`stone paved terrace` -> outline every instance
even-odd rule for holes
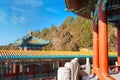
[[[115,73],[113,74],[110,75],[117,80],[120,80],[120,73]]]
[[[117,80],[120,80],[120,73],[115,73],[111,74],[111,76]],[[92,77],[91,76],[88,80],[98,80],[98,77],[96,76]],[[86,80],[88,79],[84,79]]]

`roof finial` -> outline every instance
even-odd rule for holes
[[[29,36],[32,36],[33,33],[31,29],[29,32]]]

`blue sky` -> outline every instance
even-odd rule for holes
[[[64,0],[32,0],[0,0],[0,45],[6,45],[25,35],[31,30],[33,31],[37,30],[41,30],[40,31],[45,28],[48,28],[53,24],[57,26],[59,26],[64,21],[67,16],[71,16],[75,17],[76,15],[70,12],[66,12],[65,9],[66,8],[65,5]]]

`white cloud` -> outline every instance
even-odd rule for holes
[[[26,20],[26,18],[24,17],[20,17],[19,19],[19,23],[24,23]]]
[[[6,14],[4,10],[0,10],[0,21],[5,21],[6,19]]]
[[[12,21],[10,22],[14,25],[16,25],[25,23],[26,19],[27,18],[23,17],[12,16],[10,21]]]
[[[46,8],[46,10],[53,13],[57,13],[57,11],[51,8]]]
[[[15,7],[11,7],[12,10],[16,10],[14,11],[25,13],[30,11],[23,9]]]
[[[42,3],[43,5],[42,0],[16,0],[15,3],[15,4],[26,5],[34,7],[38,7],[42,5]]]
[[[27,18],[23,16],[19,15],[21,16],[18,16],[14,14],[11,15],[6,12],[5,11],[4,9],[0,9],[0,23],[8,23],[6,24],[11,23],[13,25],[17,25],[25,23],[27,20]],[[24,12],[24,10],[16,9],[19,10],[22,12]],[[14,7],[14,9],[15,9],[15,8]]]

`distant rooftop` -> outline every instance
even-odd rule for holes
[[[38,38],[32,35],[32,33],[34,32],[30,31],[29,35],[26,36],[19,39],[12,43],[13,45],[18,46],[42,46],[46,45],[50,43],[51,42],[47,40],[43,40],[40,38]]]

